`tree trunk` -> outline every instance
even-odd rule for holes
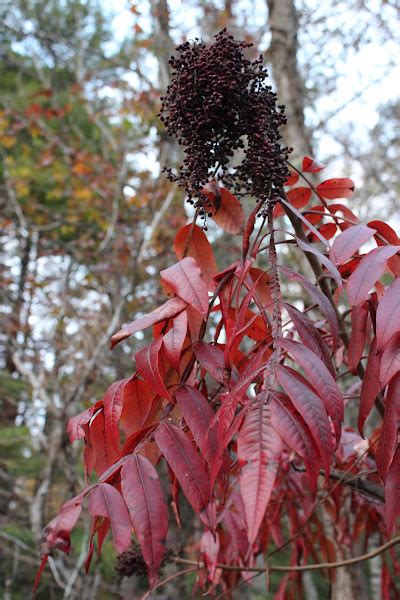
[[[293,0],[267,0],[269,15],[268,19],[271,32],[271,43],[267,53],[267,59],[271,64],[278,94],[279,103],[284,104],[288,121],[287,125],[283,130],[284,141],[294,150],[293,157],[312,155],[312,146],[311,135],[305,124],[304,114],[305,102],[305,88],[298,64],[298,14]]]

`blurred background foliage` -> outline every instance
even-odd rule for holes
[[[0,589],[5,600],[29,597],[36,568],[41,530],[66,498],[78,492],[83,484],[80,447],[70,447],[65,430],[68,418],[101,397],[109,383],[132,372],[133,348],[127,344],[109,352],[109,337],[123,322],[159,303],[164,296],[157,283],[157,273],[173,260],[172,244],[175,232],[188,218],[181,193],[164,178],[160,166],[178,161],[180,152],[165,134],[157,117],[160,95],[169,83],[168,59],[176,44],[199,35],[208,40],[225,25],[239,38],[251,40],[263,51],[281,102],[286,105],[289,123],[283,136],[295,149],[293,161],[307,153],[329,163],[335,175],[352,176],[360,186],[351,206],[366,219],[382,217],[398,224],[399,166],[399,136],[400,105],[393,86],[398,50],[395,37],[399,11],[396,1],[348,0],[278,0],[144,0],[127,4],[121,0],[3,0],[0,7],[0,87],[1,319],[0,350]],[[53,557],[42,583],[38,598],[137,598],[147,585],[141,575],[119,582],[109,541],[101,559],[86,578],[82,572],[88,534],[85,518],[75,537],[72,557]],[[227,266],[237,250],[236,240],[210,227],[220,268]],[[193,580],[174,581],[152,597],[190,597]],[[307,580],[308,598],[328,597],[329,592],[317,575]],[[238,590],[237,598],[266,598],[263,582]],[[184,506],[184,528],[195,537],[196,531]],[[172,528],[170,545],[179,550],[179,532]]]

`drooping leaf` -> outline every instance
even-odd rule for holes
[[[376,328],[377,346],[378,350],[384,349],[392,336],[396,333],[400,332],[400,278],[397,278],[385,291],[383,297],[379,302],[376,314]]]
[[[218,557],[220,548],[220,544],[219,535],[216,533],[214,537],[210,531],[205,531],[201,537],[200,546],[200,551],[204,562],[208,570],[208,579],[213,583],[217,583],[216,574],[216,566],[218,562]]]
[[[168,529],[168,513],[162,489],[155,468],[145,457],[134,453],[124,464],[121,470],[121,481],[122,495],[126,504],[133,527],[137,536],[148,571],[151,588],[155,585],[158,571],[165,552],[165,546]]]
[[[188,318],[186,310],[182,312],[174,318],[172,327],[163,337],[163,342],[165,353],[172,366],[178,371],[179,371],[181,353],[186,337],[188,325]]]
[[[323,402],[303,377],[298,373],[292,369],[279,365],[277,368],[277,375],[280,383],[296,408],[306,422],[312,434],[322,458],[324,468],[327,475],[329,474],[331,461],[333,454],[333,446],[331,429],[326,409]]]
[[[384,349],[382,355],[380,367],[380,387],[382,388],[388,384],[395,374],[400,371],[400,333],[397,333],[391,337]]]
[[[309,427],[290,401],[288,397],[281,393],[277,392],[273,392],[271,406],[272,411],[271,416],[272,420],[272,424],[282,439],[289,448],[294,450],[303,460],[310,480],[311,489],[315,492],[321,464],[321,458]]]
[[[322,170],[326,167],[326,165],[309,156],[304,156],[302,163],[302,171],[305,172],[309,172],[314,173],[318,172]]]
[[[98,401],[92,406],[81,413],[70,418],[68,422],[67,430],[71,444],[75,441],[84,438],[86,434],[87,427],[91,420],[98,410],[102,408],[102,401]]]
[[[135,356],[137,369],[154,394],[157,394],[164,398],[170,399],[170,394],[166,388],[159,367],[159,353],[161,349],[163,339],[161,336],[155,339],[150,345],[143,348],[137,352]]]
[[[238,199],[225,188],[220,188],[220,205],[217,211],[212,211],[212,218],[216,224],[228,233],[235,234],[240,234],[243,229],[245,221],[245,213]]]
[[[381,433],[376,452],[376,463],[378,471],[384,482],[385,480],[394,456],[397,444],[400,413],[400,375],[398,372],[392,380],[388,387],[388,391],[385,406],[385,413]]]
[[[47,563],[49,556],[49,554],[44,554],[41,559],[41,561],[35,577],[33,588],[33,594],[35,595],[36,592],[39,585],[42,574],[45,567]]]
[[[350,305],[360,305],[366,300],[371,288],[385,271],[387,260],[399,251],[400,248],[396,246],[383,246],[372,250],[365,256],[361,260],[359,264],[348,280],[347,289]]]
[[[392,534],[394,529],[396,519],[400,514],[399,490],[400,482],[400,445],[398,445],[396,450],[386,478],[384,487],[385,493],[385,514],[387,530],[389,538]]]
[[[271,409],[268,403],[270,398],[264,394],[260,394],[248,409],[238,435],[238,458],[241,465],[240,484],[241,493],[245,509],[248,538],[250,546],[254,543],[271,496],[277,473],[282,449],[282,441],[272,425],[271,420]]]
[[[107,483],[100,483],[91,493],[89,498],[88,509],[89,514],[95,516],[100,516],[109,519],[113,537],[113,544],[116,551],[120,553],[126,550],[129,546],[131,542],[131,538],[132,526],[126,506],[120,492],[114,487]]]
[[[288,351],[295,359],[297,363],[303,370],[307,378],[323,401],[327,411],[334,425],[337,441],[340,440],[341,426],[344,416],[344,401],[340,390],[334,378],[320,358],[305,346],[295,341],[287,339],[283,339],[280,343],[282,348]]]
[[[322,360],[332,375],[334,375],[335,371],[330,356],[329,349],[320,333],[314,324],[307,316],[291,305],[285,303],[284,306],[292,320],[302,342]]]
[[[176,390],[175,397],[178,405],[181,410],[186,422],[189,427],[200,450],[204,450],[207,434],[209,432],[211,422],[214,416],[214,412],[204,396],[200,391],[188,385],[184,385]],[[212,434],[213,448],[215,453],[217,442],[216,435],[213,429],[211,429]],[[210,465],[210,452],[204,457]],[[212,453],[212,445],[209,449]]]
[[[203,277],[201,271],[194,258],[188,256],[184,258],[177,263],[160,272],[161,277],[180,298],[195,308],[205,319],[208,313],[208,293],[207,286]]]
[[[107,390],[103,399],[105,426],[107,431],[107,435],[114,447],[117,453],[120,449],[119,422],[122,411],[124,399],[124,389],[130,380],[131,379],[127,378],[113,383]]]
[[[119,456],[119,452],[114,441],[110,437],[106,428],[105,416],[103,411],[99,411],[95,416],[88,429],[87,439],[85,439],[85,451],[84,455],[85,461],[85,469],[88,477],[94,468],[98,476],[102,475],[110,466],[118,460]]]
[[[326,180],[317,186],[317,191],[319,195],[326,199],[347,198],[351,196],[354,191],[354,183],[351,179],[347,178],[336,178]]]
[[[203,368],[217,381],[222,384],[224,381],[224,377],[229,374],[225,374],[224,355],[223,351],[217,346],[201,341],[194,345],[193,349],[197,359]]]
[[[341,265],[351,258],[360,247],[371,238],[376,231],[373,229],[364,225],[356,225],[350,227],[338,235],[334,241],[330,253],[330,259],[337,265]]]
[[[43,554],[49,554],[52,550],[57,549],[69,554],[71,545],[70,535],[80,515],[82,508],[82,504],[86,494],[82,492],[78,495],[64,503],[56,517],[50,521],[44,530],[43,541],[41,549]]]
[[[185,309],[188,304],[180,298],[176,297],[170,299],[160,307],[154,310],[150,313],[136,320],[124,327],[111,337],[111,348],[115,347],[116,344],[137,332],[149,327],[157,323],[165,320],[174,317]]]
[[[360,396],[360,406],[358,420],[358,430],[362,436],[364,424],[372,409],[380,389],[379,380],[380,371],[381,355],[377,350],[376,345],[376,339],[375,337],[371,344],[369,352],[369,356],[362,384]]]
[[[156,441],[169,465],[175,474],[186,497],[197,514],[213,529],[213,524],[207,506],[210,500],[210,479],[204,461],[184,432],[174,425],[170,423],[164,422],[159,427],[154,435]]]
[[[332,305],[326,296],[314,285],[306,278],[288,267],[281,266],[280,269],[283,274],[290,280],[299,282],[303,286],[313,299],[321,308],[327,319],[331,330],[334,349],[339,345],[339,330],[338,323],[335,311]]]
[[[195,224],[188,224],[180,229],[177,234],[174,241],[174,249],[178,259],[182,260],[186,249],[186,256],[193,257],[200,268],[209,290],[214,292],[215,288],[214,276],[217,272],[217,267],[213,251],[211,245],[202,229]],[[188,241],[190,236],[190,241]]]
[[[123,389],[123,406],[120,419],[120,426],[127,438],[146,424],[151,418],[156,409],[154,401],[155,394],[144,381],[137,376],[130,379]]]
[[[357,306],[352,306],[351,317],[351,329],[350,340],[348,350],[348,364],[349,370],[353,373],[355,373],[359,364],[364,348],[366,340],[367,330],[368,304],[365,302]]]

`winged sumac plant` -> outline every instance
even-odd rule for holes
[[[179,170],[168,175],[185,188],[195,209],[194,221],[177,231],[174,244],[177,262],[159,273],[167,298],[160,307],[126,325],[112,337],[112,348],[145,328],[152,331],[152,342],[135,350],[135,372],[110,386],[103,398],[68,422],[70,441],[83,440],[86,477],[98,480],[65,504],[44,531],[42,568],[53,550],[70,551],[70,533],[78,519],[85,499],[92,524],[86,568],[90,565],[96,538],[98,554],[109,531],[116,551],[129,572],[129,548],[134,536],[140,546],[151,589],[157,584],[157,575],[166,552],[169,521],[180,520],[179,506],[184,496],[204,532],[188,555],[169,556],[170,561],[192,563],[200,588],[227,591],[267,568],[285,572],[276,596],[282,598],[301,590],[301,571],[322,565],[331,578],[346,556],[362,561],[371,555],[354,556],[355,548],[380,539],[375,555],[400,540],[392,537],[400,511],[400,447],[398,443],[400,405],[400,241],[391,226],[379,220],[361,224],[347,203],[355,188],[348,178],[315,179],[325,166],[308,156],[297,169],[289,163],[290,149],[281,147],[279,129],[286,119],[266,81],[267,74],[260,59],[252,62],[245,58],[246,46],[223,31],[209,47],[198,41],[181,45],[171,63],[173,80],[162,102],[161,116],[169,133],[177,138],[186,154]],[[227,233],[241,236],[241,250],[228,267],[220,271],[204,227],[195,221],[210,218]],[[382,597],[391,597],[400,566],[393,554],[382,558]],[[268,565],[269,554],[285,547],[288,565]],[[170,490],[166,494],[160,482],[160,474],[168,472]],[[282,282],[290,292],[290,302],[282,296]],[[266,567],[254,564],[263,555]]]

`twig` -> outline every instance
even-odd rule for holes
[[[335,562],[330,562],[305,565],[286,566],[276,565],[269,565],[269,572],[298,572],[318,570],[328,569],[330,570],[345,567],[367,561],[381,554],[387,550],[400,543],[400,535],[396,537],[372,551],[359,556],[344,560]],[[266,568],[229,565],[222,563],[217,563],[216,568],[222,569],[228,571],[242,571],[260,573],[264,573]],[[206,568],[205,564],[201,562],[176,557],[172,559],[178,563],[192,565],[196,565],[198,569]]]

